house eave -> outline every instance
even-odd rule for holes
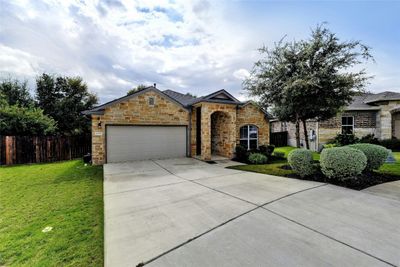
[[[344,111],[378,111],[382,109],[379,107],[372,107],[370,108],[344,108]]]
[[[380,98],[378,99],[371,100],[369,101],[365,101],[365,104],[369,104],[381,102],[386,101],[399,101],[400,99],[400,98]]]
[[[228,101],[220,100],[206,99],[202,99],[197,101],[193,103],[192,102],[189,106],[188,104],[189,108],[190,106],[194,106],[199,104],[203,102],[208,103],[216,103],[227,104],[238,105],[242,104],[242,102],[238,102]]]
[[[124,96],[108,102],[94,108],[90,110],[83,111],[82,114],[88,115],[93,114],[99,115],[103,115],[104,113],[105,108],[125,101],[133,97],[135,97],[150,91],[156,92],[167,99],[188,110],[188,108],[176,100],[161,91],[156,88],[152,86],[151,86],[144,89],[134,93],[130,95]]]
[[[85,110],[87,111],[83,111],[82,114],[85,115],[104,115],[104,110]]]

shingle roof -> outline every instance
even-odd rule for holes
[[[217,91],[205,96],[199,97],[196,98],[189,95],[187,95],[171,90],[166,90],[162,92],[172,98],[173,98],[178,102],[185,106],[188,106],[202,101],[211,102],[234,104],[244,104],[238,100],[231,95],[226,90],[222,89],[222,90]],[[225,99],[218,99],[212,98],[220,94],[224,94],[229,98]]]
[[[183,94],[172,90],[164,90],[163,93],[174,99],[178,102],[185,106],[189,105],[197,99],[199,99],[187,94]]]
[[[370,94],[368,98],[366,99],[365,103],[371,103],[381,101],[396,100],[400,100],[400,93],[396,92],[388,91],[386,91],[381,93],[375,94]]]
[[[346,110],[380,110],[380,107],[376,105],[373,104],[380,101],[396,100],[400,100],[400,93],[387,91],[386,92],[378,93],[377,94],[369,93],[363,94],[359,96],[355,96],[353,102],[344,109]]]
[[[352,103],[346,107],[345,106],[345,110],[379,110],[380,108],[379,106],[375,106],[367,104],[366,103],[367,99],[368,99],[374,94],[364,94],[357,96],[353,97],[353,99],[354,99]]]

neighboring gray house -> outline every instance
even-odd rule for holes
[[[319,122],[313,120],[307,121],[307,126],[310,139],[310,149],[315,150],[320,150],[324,144],[333,139],[339,133],[353,133],[359,137],[369,134],[373,134],[379,139],[387,139],[396,138],[400,139],[400,92],[381,92],[383,93],[373,94],[370,93],[355,97],[351,104],[344,108],[343,112],[339,114],[335,117],[328,120]],[[288,145],[295,146],[295,124],[272,119],[271,121],[271,132],[275,132],[288,131]],[[301,126],[301,144],[305,146],[303,131]]]

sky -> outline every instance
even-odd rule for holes
[[[172,89],[184,93],[188,92],[200,96],[221,89],[226,89],[241,100],[249,99],[242,88],[242,83],[260,56],[257,49],[264,45],[271,47],[284,36],[288,40],[300,40],[308,37],[312,28],[323,22],[344,41],[359,40],[371,47],[375,62],[368,62],[358,68],[365,68],[368,74],[374,77],[366,89],[371,92],[400,91],[400,1],[333,1],[225,0],[82,0],[0,0],[0,78],[10,77],[27,80],[33,90],[35,78],[43,72],[71,76],[81,76],[88,85],[89,90],[97,94],[101,103],[123,96],[130,89],[140,84],[151,85],[155,82],[160,90]]]

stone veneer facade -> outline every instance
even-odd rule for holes
[[[200,102],[193,107],[191,121],[192,119],[191,138],[191,154],[196,156],[196,148],[197,144],[196,135],[196,116],[197,108],[201,107],[201,159],[206,160],[211,160],[212,151],[219,155],[230,158],[234,157],[234,150],[236,145],[240,143],[240,127],[247,125],[255,125],[258,129],[258,141],[259,145],[267,145],[269,142],[269,123],[266,118],[264,112],[252,103],[239,107],[234,104],[226,104],[216,103]]]
[[[241,126],[249,124],[256,125],[259,130],[259,145],[269,144],[269,124],[263,112],[257,107],[251,103],[241,106],[234,104],[228,104],[201,102],[197,104],[189,110],[161,94],[154,91],[148,91],[118,103],[106,107],[103,115],[91,115],[92,121],[92,161],[95,165],[106,163],[106,125],[177,125],[188,126],[190,133],[189,155],[196,155],[196,107],[201,107],[201,159],[210,161],[212,152],[230,158],[234,157],[234,148],[239,142],[239,130]],[[154,105],[149,105],[149,98],[154,97]]]
[[[380,107],[380,110],[370,111],[347,111],[339,114],[331,119],[319,122],[313,121],[312,120],[307,122],[307,127],[309,131],[314,130],[316,134],[316,139],[310,142],[310,149],[315,150],[320,150],[324,144],[331,140],[339,133],[341,133],[341,116],[354,116],[354,134],[359,138],[369,134],[373,134],[380,139],[389,139],[400,134],[396,132],[396,125],[400,123],[399,117],[397,112],[392,114],[392,111],[397,107],[399,107],[400,101],[386,101],[375,104]],[[271,132],[288,131],[288,144],[294,146],[295,146],[295,125],[292,123],[277,121],[271,123]],[[305,147],[303,129],[301,124],[300,135],[301,142]]]
[[[110,106],[105,109],[104,115],[92,115],[92,162],[97,165],[105,163],[106,159],[105,142],[106,142],[105,137],[106,125],[114,124],[125,125],[188,125],[189,117],[189,111],[181,106],[155,92],[151,91],[131,98],[126,101]],[[150,106],[148,103],[150,97],[154,97],[154,105]],[[101,122],[101,128],[97,127]]]

